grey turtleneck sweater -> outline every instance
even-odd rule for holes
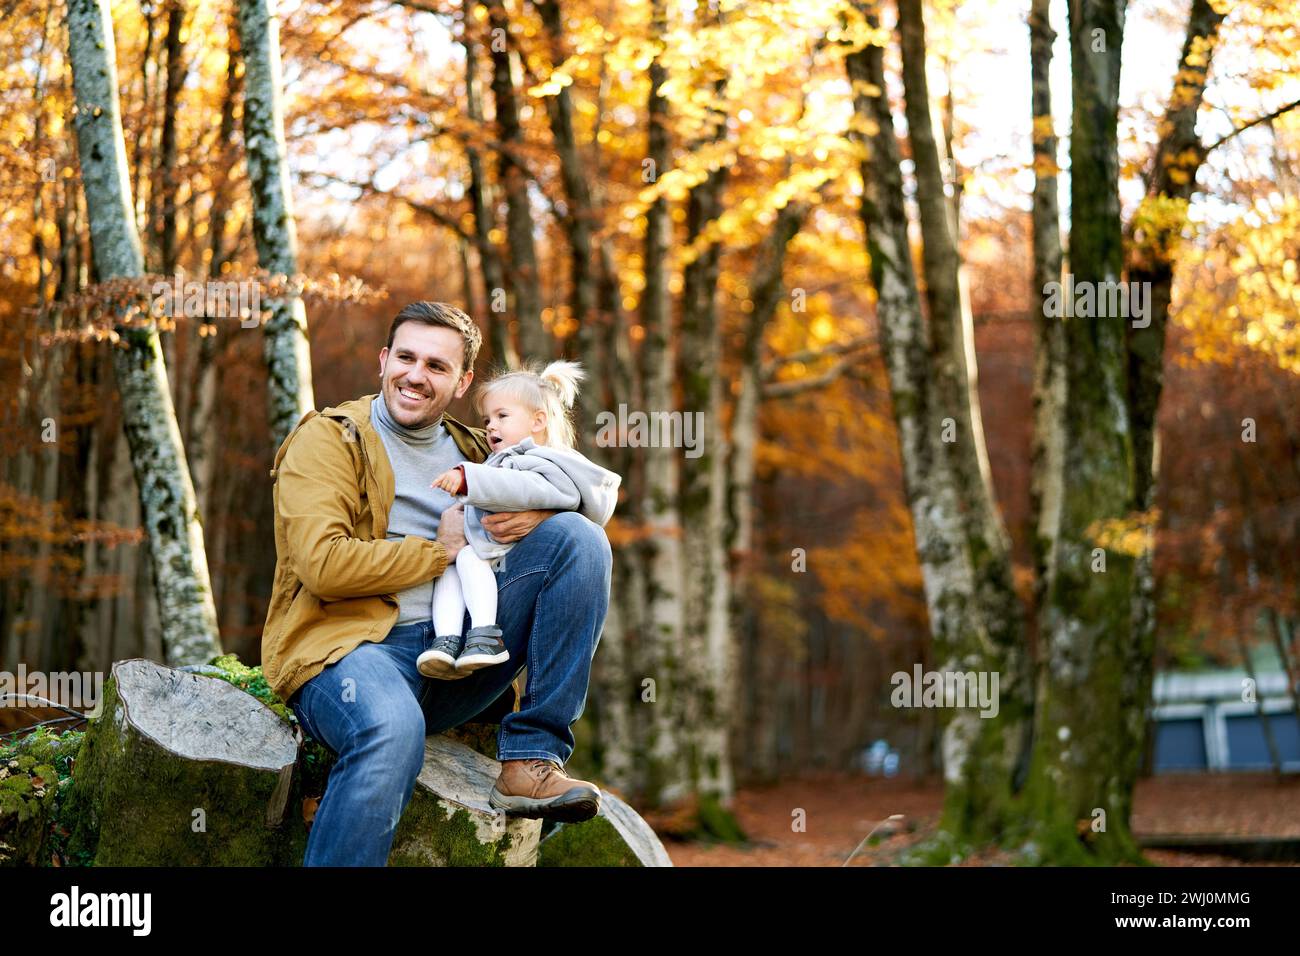
[[[435,478],[448,469],[466,460],[441,420],[419,429],[408,429],[391,419],[381,393],[372,402],[371,421],[379,434],[389,458],[395,476],[395,497],[389,513],[386,538],[399,540],[409,534],[434,541],[442,511],[456,502],[455,497],[440,489],[429,487]],[[397,626],[430,620],[433,584],[431,580],[396,593],[400,607]]]

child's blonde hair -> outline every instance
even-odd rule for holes
[[[573,407],[578,391],[578,385],[586,376],[579,363],[559,359],[543,366],[537,362],[527,362],[523,368],[497,373],[480,387],[474,404],[482,414],[489,396],[501,393],[513,399],[531,411],[544,410],[547,416],[546,445],[573,448],[575,443],[575,430],[568,411]]]

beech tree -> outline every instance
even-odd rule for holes
[[[137,318],[118,324],[114,364],[123,413],[123,422],[137,482],[168,664],[202,663],[221,653],[201,524],[169,389],[156,325],[151,317],[143,321]],[[108,0],[73,0],[69,5],[69,54],[76,97],[75,122],[96,273],[102,281],[139,278],[143,272],[139,238],[134,225],[124,140],[121,126],[113,29]]]
[[[245,64],[244,141],[253,193],[253,231],[260,266],[272,276],[286,275],[292,283],[298,272],[297,238],[285,141],[281,86],[279,23],[274,11],[275,0],[239,0],[239,26],[242,55]],[[291,286],[286,294],[270,300],[270,318],[264,329],[264,353],[268,374],[269,419],[273,442],[277,447],[315,403],[305,304]]]

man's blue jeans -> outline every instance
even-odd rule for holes
[[[503,693],[524,665],[529,669],[521,709],[503,717],[498,738],[498,759],[546,758],[564,765],[575,747],[571,728],[584,710],[592,661],[609,604],[611,548],[602,529],[576,512],[563,512],[545,520],[511,549],[497,575],[499,597],[498,620],[511,660],[452,681],[424,678],[416,668],[416,659],[435,638],[431,621],[394,627],[382,642],[365,642],[302,686],[288,702],[306,732],[338,754],[311,829],[304,866],[385,866],[400,816],[408,804],[423,763],[425,737],[457,726],[477,715]]]

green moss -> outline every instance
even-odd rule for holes
[[[260,665],[251,667],[240,662],[236,654],[226,654],[213,659],[210,664],[220,670],[221,674],[212,676],[226,681],[255,697],[283,719],[296,726],[297,721],[291,709],[271,688],[264,676]]]
[[[700,835],[728,843],[747,843],[748,838],[735,816],[728,810],[712,795],[699,797],[697,809],[697,820]]]
[[[62,803],[70,782],[72,761],[85,735],[79,731],[52,732],[48,728],[38,727],[34,732],[0,744],[0,865],[48,865],[52,855],[60,855],[66,830],[62,823]]]
[[[971,844],[962,840],[946,829],[940,829],[933,834],[903,850],[892,861],[901,866],[941,866],[956,865],[972,854],[973,848]]]
[[[539,845],[538,867],[641,867],[640,861],[609,820],[601,815],[580,824],[557,825]]]
[[[480,837],[474,821],[466,809],[457,806],[448,816],[447,805],[431,794],[417,789],[401,818],[393,842],[393,848],[388,861],[388,866],[502,867],[506,865],[506,855],[512,845],[512,836],[505,831],[495,840],[485,841]]]

